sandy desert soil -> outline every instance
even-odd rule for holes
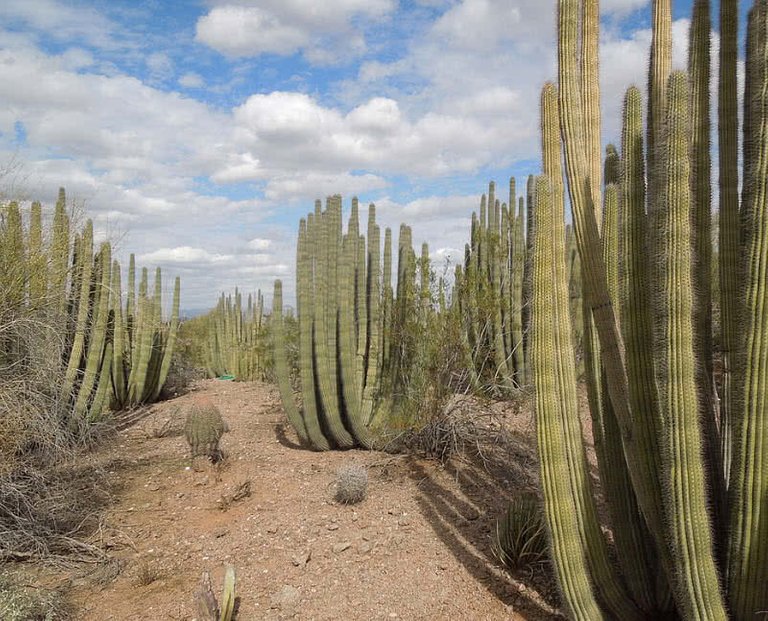
[[[95,540],[108,551],[111,561],[70,581],[70,595],[81,621],[196,619],[194,593],[204,570],[210,571],[216,593],[220,590],[226,564],[236,567],[239,621],[266,619],[336,620],[493,620],[557,618],[555,593],[545,575],[511,575],[500,567],[490,548],[495,521],[510,497],[535,485],[536,470],[530,416],[520,409],[503,412],[504,425],[518,441],[497,450],[486,464],[470,459],[453,459],[446,465],[418,457],[359,450],[318,453],[300,448],[283,414],[278,393],[272,385],[211,380],[198,383],[190,394],[153,406],[148,416],[124,431],[97,456],[107,465],[117,492]],[[219,407],[230,428],[220,444],[228,456],[221,467],[191,459],[182,430],[188,406],[203,394]],[[367,498],[359,505],[340,505],[333,500],[333,483],[338,467],[353,463],[366,465],[370,476]]]

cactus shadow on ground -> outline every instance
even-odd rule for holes
[[[437,478],[416,462],[411,465],[412,476],[420,491],[417,500],[421,512],[430,524],[436,535],[473,577],[489,592],[516,612],[528,619],[551,619],[562,618],[557,612],[558,603],[555,586],[550,575],[542,570],[535,575],[511,574],[500,568],[493,554],[491,545],[496,516],[501,513],[511,497],[509,492],[496,485],[488,474],[481,475],[482,469],[470,464],[464,464],[446,469],[445,474],[454,477],[461,490],[461,496],[452,491]]]
[[[411,477],[418,489],[417,502],[422,514],[429,523],[435,534],[474,578],[490,593],[509,607],[510,611],[521,614],[527,619],[544,619],[559,618],[559,598],[552,574],[547,566],[510,572],[503,568],[493,552],[492,545],[497,519],[503,514],[512,499],[520,495],[539,494],[539,469],[535,446],[535,434],[531,409],[527,399],[496,403],[465,397],[457,400],[449,409],[456,429],[461,429],[462,441],[440,469],[426,468],[422,459],[411,458]]]
[[[293,450],[310,450],[310,447],[303,445],[300,443],[296,442],[289,438],[286,432],[286,423],[281,422],[274,425],[274,431],[276,440],[284,447]]]

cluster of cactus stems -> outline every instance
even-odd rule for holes
[[[317,450],[359,446],[370,447],[374,442],[373,429],[397,408],[398,398],[415,365],[413,338],[418,337],[416,324],[426,322],[429,314],[435,312],[425,290],[429,288],[429,249],[424,245],[420,261],[415,256],[410,227],[401,225],[397,254],[397,290],[392,289],[393,254],[391,230],[385,229],[383,259],[381,255],[381,232],[375,220],[375,207],[371,205],[368,212],[367,236],[360,233],[358,200],[353,198],[347,233],[342,233],[342,200],[338,195],[327,198],[326,208],[317,200],[314,211],[300,222],[297,250],[297,312],[299,335],[298,383],[300,387],[301,409],[295,403],[286,353],[281,281],[275,281],[271,326],[273,331],[275,371],[287,415],[302,441]]]
[[[216,307],[207,317],[208,326],[205,352],[205,362],[209,376],[214,377],[225,375],[233,375],[237,380],[254,381],[266,380],[269,361],[267,342],[267,327],[264,317],[264,300],[260,289],[255,296],[249,294],[244,308],[242,294],[236,289],[234,295],[225,296],[222,292]]]
[[[508,203],[500,202],[496,195],[494,182],[490,182],[488,192],[481,197],[479,213],[472,212],[470,243],[466,244],[463,265],[456,265],[452,304],[461,317],[464,355],[470,381],[473,387],[481,392],[507,394],[528,384],[528,344],[531,271],[530,254],[534,177],[528,176],[525,195],[516,197],[516,181],[510,177]],[[583,320],[583,298],[581,292],[580,261],[573,229],[570,225],[566,228],[568,251],[568,273],[575,345],[580,377],[584,371],[582,348]]]
[[[147,268],[142,268],[137,293],[135,257],[132,253],[129,260],[127,303],[122,309],[120,267],[116,262],[113,266],[113,295],[112,312],[114,319],[114,356],[112,368],[113,389],[112,400],[113,408],[120,409],[157,400],[168,375],[176,342],[179,323],[180,279],[176,276],[170,321],[164,322],[162,315],[162,278],[160,268],[156,268],[153,289],[150,297]]]
[[[495,194],[495,184],[491,181],[487,195],[482,195],[479,213],[473,212],[470,241],[465,247],[465,264],[456,266],[453,302],[462,318],[462,337],[470,380],[475,388],[495,387],[508,391],[526,384],[525,330],[523,308],[527,301],[524,296],[526,244],[529,204],[527,210],[524,197],[516,198],[515,178],[509,181],[509,203],[501,203]]]
[[[120,408],[157,399],[168,372],[178,324],[179,282],[176,278],[172,317],[169,327],[161,322],[161,279],[157,269],[154,296],[149,298],[147,292],[147,270],[143,270],[138,300],[135,295],[135,270],[132,255],[127,309],[121,308],[120,265],[112,259],[110,243],[104,242],[94,251],[93,226],[89,219],[79,231],[74,231],[67,212],[65,192],[61,188],[55,209],[49,241],[44,240],[41,204],[32,203],[26,235],[18,203],[11,203],[5,208],[2,241],[2,288],[7,294],[4,303],[61,318],[65,323],[67,333],[62,354],[63,378],[60,388],[61,399],[71,404],[71,424],[99,420],[106,407]]]
[[[754,619],[768,609],[768,416],[766,360],[768,356],[768,250],[768,1],[756,0],[749,13],[747,34],[742,191],[739,197],[737,138],[737,1],[720,2],[719,141],[719,289],[722,371],[714,373],[710,160],[710,9],[708,0],[694,0],[687,72],[671,71],[671,0],[654,0],[647,119],[643,128],[641,92],[633,86],[626,92],[620,153],[610,146],[602,169],[596,44],[599,24],[596,1],[558,0],[558,85],[545,84],[541,103],[543,174],[535,180],[531,366],[534,377],[541,476],[554,565],[568,613],[573,619]],[[572,325],[573,308],[568,271],[575,237],[583,283],[583,341],[590,408],[599,469],[618,555],[615,565],[598,521],[578,413]],[[564,177],[567,181],[574,226],[566,236]]]

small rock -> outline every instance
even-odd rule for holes
[[[293,555],[292,558],[292,564],[297,567],[304,567],[308,563],[311,558],[311,550],[307,550]]]
[[[293,613],[296,609],[300,601],[300,594],[297,588],[290,585],[283,585],[282,588],[271,596],[271,608],[276,608],[287,614]]]
[[[368,541],[362,541],[358,548],[359,553],[363,555],[370,553],[373,548],[372,544]]]
[[[155,483],[152,483],[148,485],[147,488],[149,491],[158,491],[160,488],[159,484]]]
[[[407,516],[403,515],[398,520],[398,525],[401,526],[406,526],[410,524],[410,520]]]
[[[338,530],[339,526],[337,523],[332,523],[327,526],[327,530],[332,531]]]
[[[332,548],[332,551],[337,554],[338,554],[345,551],[350,548],[352,544],[351,543],[351,542],[346,541],[348,542],[343,542],[335,544]]]

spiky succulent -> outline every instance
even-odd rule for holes
[[[216,462],[222,458],[222,453],[219,444],[221,438],[229,429],[220,412],[219,408],[209,401],[201,401],[192,405],[188,411],[184,428],[184,435],[190,447],[192,457],[205,456]]]

